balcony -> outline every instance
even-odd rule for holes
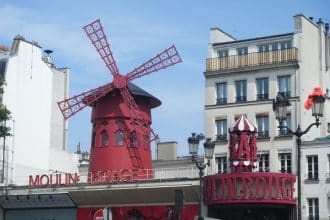
[[[263,94],[257,94],[257,100],[265,100],[269,99],[269,95],[265,93]]]
[[[257,134],[257,138],[260,139],[269,139],[269,131],[263,130],[265,131],[258,131]]]
[[[227,142],[228,141],[227,138],[227,134],[217,134],[216,136],[216,140],[214,141],[221,142]]]
[[[242,102],[246,102],[247,101],[247,97],[245,96],[237,96],[236,99],[237,104],[238,103]]]
[[[220,58],[211,58],[206,60],[206,71],[209,72],[215,71],[226,72],[232,70],[243,69],[256,68],[256,69],[267,66],[277,64],[296,64],[298,59],[298,52],[297,48],[291,48],[287,49],[273,51],[263,52],[250,53],[245,55],[237,55]]]
[[[216,103],[217,101],[218,106],[219,105],[227,104],[227,98],[217,98]]]

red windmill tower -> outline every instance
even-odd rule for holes
[[[168,67],[178,63],[182,61],[174,45],[153,57],[127,74],[123,75],[120,74],[102,26],[99,19],[83,27],[84,30],[109,70],[113,77],[113,81],[107,84],[72,97],[57,103],[65,119],[67,119],[87,106],[92,106],[92,112],[91,121],[93,125],[92,132],[92,141],[91,145],[89,171],[92,175],[91,181],[101,175],[110,177],[104,174],[108,172],[128,171],[133,170],[142,173],[151,168],[151,151],[150,142],[156,138],[156,136],[150,127],[151,123],[151,109],[158,106],[162,103],[157,99],[130,82],[135,79]],[[126,175],[129,173],[116,173],[116,178],[120,175]],[[111,178],[105,181],[111,181]]]

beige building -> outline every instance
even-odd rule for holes
[[[292,33],[281,34],[250,39],[238,40],[218,28],[212,28],[210,32],[210,40],[205,74],[205,136],[212,137],[216,141],[215,158],[209,173],[223,173],[230,172],[228,160],[228,129],[233,125],[236,117],[244,113],[250,122],[258,128],[258,156],[259,162],[256,171],[265,172],[283,172],[296,173],[296,146],[295,137],[286,132],[278,132],[278,125],[273,108],[273,100],[279,92],[290,99],[291,104],[285,124],[294,131],[299,125],[304,129],[315,120],[310,111],[304,108],[304,103],[314,87],[321,87],[326,94],[325,111],[319,128],[314,127],[302,137],[302,141],[311,141],[318,137],[323,137],[329,135],[330,129],[330,85],[329,66],[330,62],[329,55],[329,24],[325,24],[321,19],[316,22],[300,14],[294,17],[294,29]],[[328,192],[324,194],[315,194],[309,192],[302,196],[302,215],[304,220],[308,215],[312,219],[327,219],[330,215],[330,202],[327,196]],[[314,154],[320,148],[313,150],[304,150],[302,157],[302,193],[311,188],[308,181],[310,168],[309,159],[310,154]],[[329,162],[319,160],[312,167],[328,166]],[[315,181],[311,184],[330,184],[324,181]],[[323,154],[330,154],[330,149],[323,148]],[[304,145],[304,149],[315,147],[310,145]]]

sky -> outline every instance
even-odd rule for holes
[[[100,18],[121,74],[125,74],[160,52],[174,44],[184,62],[171,67],[134,80],[134,83],[162,101],[162,106],[152,110],[152,128],[159,136],[161,142],[172,141],[178,142],[178,155],[183,156],[188,154],[187,138],[194,132],[200,133],[204,131],[204,75],[210,32],[210,28],[218,27],[239,40],[249,38],[294,32],[293,16],[300,13],[308,17],[312,16],[317,21],[320,17],[326,22],[330,22],[330,0],[322,0],[206,0],[202,1],[198,0],[138,0],[70,1],[58,0],[54,1],[28,0],[0,0],[0,44],[11,46],[14,37],[19,34],[24,36],[26,40],[38,42],[43,49],[49,49],[54,51],[52,58],[54,63],[58,67],[70,67],[70,96],[89,90],[112,81],[112,76],[108,70],[83,31],[82,26]],[[74,152],[79,141],[83,150],[89,151],[91,140],[90,108],[86,108],[69,119],[69,150]]]

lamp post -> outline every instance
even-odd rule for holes
[[[297,129],[294,131],[282,123],[286,120],[287,107],[291,105],[288,99],[282,96],[279,92],[273,107],[275,112],[276,118],[279,122],[278,128],[281,133],[285,128],[289,135],[290,134],[296,136],[297,152],[297,180],[298,178],[297,187],[297,196],[298,200],[297,213],[298,220],[302,220],[301,209],[301,136],[307,133],[314,126],[318,127],[321,123],[320,124],[319,118],[323,116],[323,109],[325,100],[324,96],[316,95],[312,96],[313,103],[312,104],[312,114],[315,118],[315,122],[310,124],[305,130],[302,130],[299,123]]]
[[[205,138],[203,134],[196,135],[196,133],[192,133],[192,136],[188,138],[189,152],[192,156],[192,161],[195,162],[196,167],[199,169],[200,190],[199,203],[200,207],[198,220],[203,220],[202,213],[202,182],[205,168],[210,165],[210,159],[212,159],[214,153],[215,143],[211,141],[211,138],[206,138],[206,140],[204,143],[204,148],[205,158],[207,159],[207,163],[204,163],[204,161],[199,162],[196,158],[197,152],[198,154],[199,141]]]

